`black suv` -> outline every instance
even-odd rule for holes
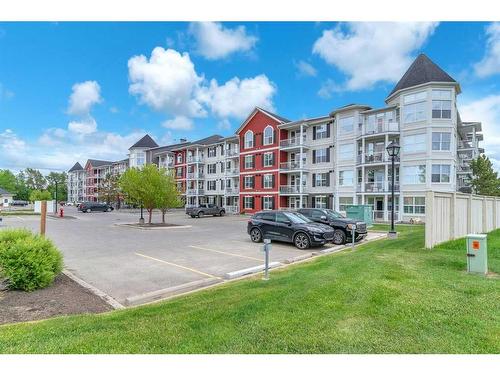
[[[104,203],[90,202],[84,202],[78,205],[78,210],[84,212],[89,213],[95,211],[109,212],[113,211],[113,207]]]
[[[306,249],[312,246],[318,246],[323,245],[333,239],[334,231],[329,226],[314,222],[299,213],[290,211],[263,211],[255,214],[248,222],[247,232],[253,242],[260,242],[264,239],[268,239],[292,243],[299,249]]]
[[[339,213],[331,209],[309,208],[304,208],[297,211],[311,220],[328,225],[334,229],[334,233],[333,244],[340,245],[346,243],[346,241],[352,241],[352,226],[356,224],[355,235],[355,242],[365,238],[367,234],[367,227],[365,222],[358,221],[344,217]]]

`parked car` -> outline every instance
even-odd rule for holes
[[[264,211],[256,213],[248,222],[247,228],[247,232],[253,242],[260,242],[264,239],[268,239],[285,242],[292,243],[299,249],[306,249],[312,246],[321,246],[333,239],[334,231],[330,226],[314,222],[298,212],[270,210],[272,211]]]
[[[311,220],[328,225],[334,229],[334,237],[332,242],[337,245],[340,245],[352,241],[352,233],[353,225],[356,225],[355,234],[355,241],[359,241],[365,238],[367,234],[367,226],[365,222],[359,221],[353,219],[347,218],[338,212],[330,209],[310,208],[304,208],[297,211]]]
[[[113,207],[104,203],[92,202],[83,202],[79,204],[78,209],[79,211],[89,213],[94,211],[109,212],[113,211]]]
[[[26,206],[30,203],[28,201],[20,200],[13,200],[11,204],[13,206]]]
[[[186,214],[191,216],[193,218],[197,217],[201,219],[204,215],[223,216],[226,214],[225,209],[214,204],[202,204],[197,207],[190,207],[186,208]]]

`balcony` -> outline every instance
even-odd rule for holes
[[[384,182],[368,182],[364,184],[364,192],[362,189],[362,185],[360,184],[357,185],[357,192],[374,193],[384,193],[389,192],[389,193],[393,190],[391,189],[392,185],[390,181],[387,184],[387,189]],[[400,187],[398,182],[396,182],[394,186],[395,187],[394,191],[398,192],[400,191]]]
[[[389,132],[393,133],[397,133],[401,131],[400,130],[399,123],[395,122],[386,122],[388,123],[372,124],[365,124],[365,125],[361,127],[361,135],[364,136],[381,135]]]
[[[239,187],[231,187],[229,188],[225,188],[225,191],[226,195],[238,195],[239,193]]]
[[[204,162],[203,158],[199,157],[192,156],[188,156],[187,161],[188,164],[193,163],[202,163]]]
[[[239,211],[239,206],[235,205],[225,205],[223,206],[226,211],[226,213],[231,214],[239,214],[240,210]]]
[[[187,174],[187,179],[199,179],[204,178],[204,173],[200,172],[196,173],[197,172],[190,172],[188,173]]]
[[[300,162],[296,161],[298,162],[288,162],[280,163],[280,171],[285,172],[305,170],[306,166],[305,162],[302,163],[302,167],[301,169]]]
[[[282,151],[289,151],[296,150],[302,147],[309,147],[306,142],[306,137],[304,136],[302,137],[298,136],[300,137],[295,137],[287,139],[280,141],[280,147]]]
[[[306,186],[302,186],[302,191],[300,191],[301,189],[299,185],[283,185],[285,186],[280,186],[280,194],[287,195],[307,194],[307,190]]]
[[[363,155],[358,153],[357,158],[357,164],[371,164],[380,163],[391,162],[391,159],[385,151],[383,152],[376,152],[372,154],[365,154],[363,160]],[[394,159],[396,163],[400,161],[400,160],[399,156]]]
[[[239,155],[239,151],[237,150],[226,150],[226,156],[227,158],[231,158],[238,157]]]
[[[186,191],[186,195],[191,196],[202,195],[206,194],[205,193],[203,189],[187,189]]]
[[[225,176],[239,176],[239,169],[237,168],[233,168],[235,169],[226,169],[225,172]]]
[[[374,222],[378,222],[391,221],[391,215],[392,217],[391,209],[386,212],[382,210],[374,210],[373,213],[373,220]],[[394,219],[395,222],[399,221],[399,212],[395,210]]]

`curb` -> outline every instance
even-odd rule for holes
[[[289,264],[311,258],[314,256],[314,253],[307,253],[309,254],[300,255],[295,257],[289,258],[284,261],[284,264]]]
[[[192,228],[192,226],[190,225],[183,225],[164,227],[140,227],[133,224],[127,223],[114,223],[113,225],[118,227],[122,227],[135,229],[140,230],[158,230],[179,229],[183,229]]]
[[[149,303],[169,297],[195,290],[222,282],[222,280],[218,278],[210,278],[191,282],[159,290],[142,294],[135,296],[126,298],[124,303],[126,307]]]
[[[225,274],[224,277],[226,280],[230,280],[238,278],[246,275],[251,274],[257,273],[263,271],[265,268],[265,264],[257,266],[248,268],[230,272]],[[282,266],[282,263],[278,262],[273,262],[269,263],[269,269],[274,268],[281,266]]]
[[[62,273],[77,283],[81,286],[89,290],[94,294],[98,296],[115,309],[122,309],[126,307],[107,294],[105,293],[81,279],[76,276],[68,270],[64,269]]]

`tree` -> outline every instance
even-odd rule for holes
[[[52,196],[54,197],[56,196],[55,191],[56,193],[56,184],[57,186],[57,199],[60,201],[67,201],[67,175],[65,171],[60,173],[56,172],[51,172],[46,176],[47,186],[47,190],[51,192]]]
[[[100,198],[102,196],[106,197],[106,202],[109,206],[112,202],[117,202],[119,207],[120,199],[119,176],[108,173],[105,177],[101,182],[98,188]]]
[[[484,155],[480,155],[479,157],[471,162],[472,176],[471,184],[473,189],[476,194],[494,196],[500,196],[500,180],[498,177],[498,173],[493,170],[492,164],[488,157]]]
[[[0,170],[0,187],[14,194],[16,193],[16,177],[10,170],[6,169],[4,170]]]
[[[22,170],[17,174],[16,179],[16,194],[15,198],[18,200],[29,201],[29,198],[31,191],[26,185],[25,176]]]
[[[34,190],[30,192],[29,200],[33,202],[36,201],[43,201],[52,200],[52,195],[49,191],[45,190]]]
[[[158,197],[157,203],[157,207],[161,210],[162,214],[162,223],[165,223],[165,215],[168,209],[179,206],[180,204],[179,194],[177,188],[176,182],[172,173],[173,172],[169,172],[164,168],[159,169],[161,180],[161,192]]]
[[[34,169],[30,168],[26,168],[24,172],[26,179],[26,184],[29,189],[34,190],[43,190],[47,187],[47,182],[45,178],[41,173],[39,170]]]

